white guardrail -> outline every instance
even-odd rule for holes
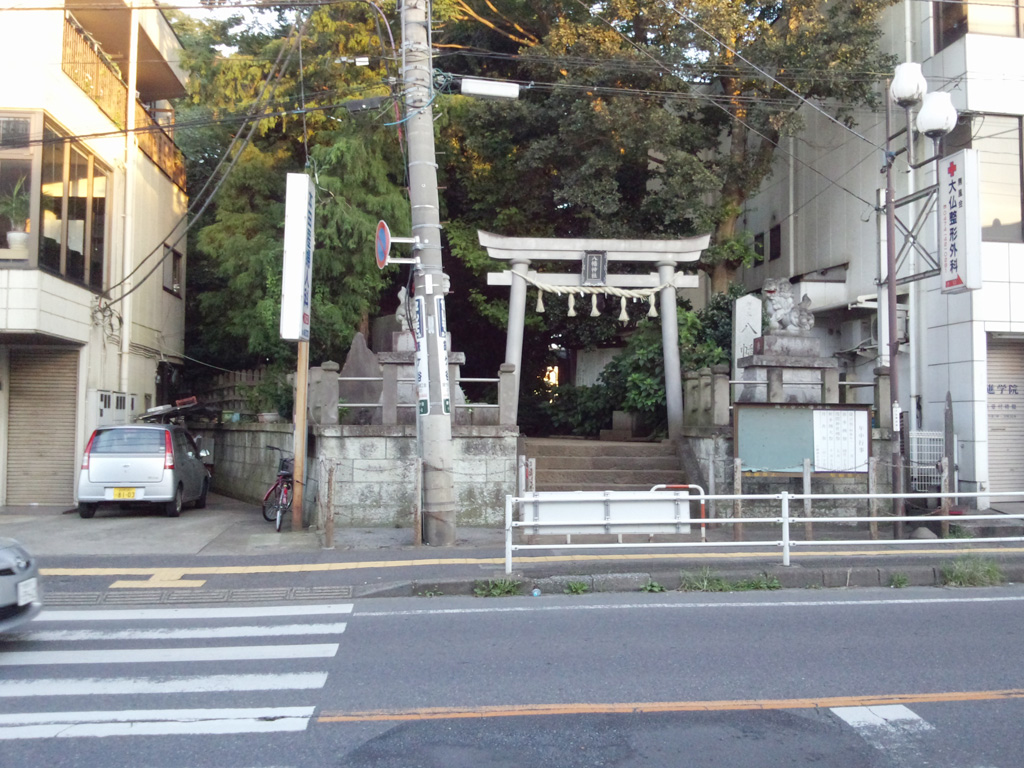
[[[916,499],[998,497],[1023,497],[1024,492],[873,494],[801,494],[789,493],[734,495],[707,495],[697,486],[686,486],[656,486],[649,491],[557,492],[532,492],[519,496],[506,495],[505,524],[505,572],[511,574],[514,552],[545,549],[597,549],[620,548],[637,549],[781,547],[783,566],[790,566],[790,555],[792,547],[850,545],[880,545],[878,539],[794,540],[790,535],[791,523],[857,523],[962,522],[984,520],[1023,520],[1024,514],[979,514],[886,516],[791,516],[791,501],[816,500],[844,500],[861,503],[875,499]],[[776,500],[780,502],[780,515],[766,517],[726,517],[704,518],[705,501],[724,501]],[[773,540],[706,542],[706,526],[764,524],[781,526],[781,538]],[[694,523],[701,527],[701,541],[622,542],[623,534],[689,534]],[[899,539],[885,542],[886,546],[893,544],[905,545],[968,544],[971,540],[959,538]],[[565,535],[566,542],[532,544],[513,542],[517,529],[535,535]],[[618,534],[617,542],[572,544],[572,535],[595,534]],[[987,543],[1024,541],[1024,536],[1006,536],[973,540]],[[690,516],[690,506],[696,502],[700,507],[700,521]]]

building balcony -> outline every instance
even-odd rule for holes
[[[128,89],[121,75],[122,67],[107,56],[96,40],[71,19],[65,19],[62,64],[63,71],[87,94],[117,127],[123,130],[127,124]],[[181,189],[185,189],[185,171],[183,155],[167,132],[152,117],[142,103],[135,102],[135,127],[140,149]]]

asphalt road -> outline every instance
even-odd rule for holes
[[[609,594],[481,599],[460,597],[363,599],[343,603],[164,608],[52,610],[19,632],[0,637],[0,766],[43,765],[53,768],[294,768],[313,766],[439,768],[619,766],[633,768],[696,766],[827,766],[831,768],[1019,768],[1023,744],[1024,672],[1018,662],[1024,587],[986,590],[919,589],[708,594],[695,593]]]

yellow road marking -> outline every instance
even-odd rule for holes
[[[40,572],[45,576],[150,576],[146,581],[124,581],[114,582],[119,588],[168,586],[168,582],[179,582],[185,575],[198,576],[311,573],[374,569],[455,565],[497,565],[505,562],[503,557],[490,558],[441,558],[321,563],[263,564],[228,566],[147,567],[43,568]],[[589,555],[558,555],[516,558],[516,563],[523,564],[610,561],[735,559],[778,558],[779,550],[716,553],[668,553]],[[1024,547],[965,547],[961,548],[915,549],[911,550],[876,550],[792,551],[790,557],[846,557],[910,555],[1000,554],[1024,552]],[[188,586],[203,586],[198,582]]]
[[[592,714],[636,714],[670,712],[765,710],[822,708],[946,702],[980,701],[1024,698],[1024,689],[906,694],[783,699],[610,703],[575,703],[501,706],[459,707],[436,707],[402,710],[376,710],[349,712],[324,712],[316,721],[322,723],[513,717]]]

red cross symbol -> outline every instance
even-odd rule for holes
[[[950,177],[953,177],[956,171],[956,167],[955,162],[950,162],[947,172]]]

